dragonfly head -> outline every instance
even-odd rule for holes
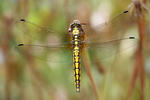
[[[73,21],[70,25],[69,30],[68,28],[68,32],[73,32],[71,31],[75,28],[81,29],[82,27],[82,26],[79,20],[73,20]]]

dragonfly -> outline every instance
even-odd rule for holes
[[[68,32],[68,41],[63,43],[53,43],[46,45],[38,44],[34,44],[18,43],[18,46],[21,47],[35,47],[48,48],[56,50],[54,49],[57,48],[69,48],[71,50],[72,54],[72,62],[74,70],[74,78],[76,90],[78,92],[80,92],[81,73],[81,63],[82,55],[86,48],[100,48],[100,49],[106,46],[111,45],[111,46],[116,45],[122,41],[126,40],[130,40],[133,41],[137,38],[133,36],[129,36],[124,38],[120,38],[104,41],[102,41],[102,42],[98,40],[96,42],[97,37],[97,35],[95,40],[94,38],[92,42],[90,39],[90,35],[86,34],[83,27],[89,24],[87,23],[83,23],[78,20],[73,20],[71,24],[69,25]],[[30,24],[37,28],[37,29],[46,30],[47,33],[54,33],[56,32],[51,29],[48,29],[44,27],[41,27],[41,26],[31,22],[27,20],[22,18],[23,19],[19,19],[20,22]],[[107,23],[103,23],[102,25],[106,26],[113,22],[116,19],[123,15],[127,14],[128,12],[127,10],[122,12],[117,16],[115,17]]]

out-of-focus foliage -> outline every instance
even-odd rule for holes
[[[91,42],[93,40],[98,41],[106,41],[114,39],[124,38],[130,36],[135,36],[137,40],[129,41],[120,41],[119,43],[107,45],[102,48],[98,48],[86,49],[86,55],[90,67],[90,71],[97,88],[99,100],[125,100],[128,91],[135,62],[136,47],[138,46],[138,32],[136,17],[130,9],[127,15],[120,16],[113,20],[111,25],[108,27],[96,27],[100,24],[110,20],[124,11],[127,10],[132,1],[129,0],[1,0],[0,5],[0,75],[0,100],[73,100],[93,100],[95,97],[89,78],[87,75],[83,64],[82,63],[81,76],[81,93],[76,93],[73,73],[72,60],[72,51],[68,48],[60,48],[52,49],[36,47],[35,48],[29,47],[22,48],[17,46],[18,43],[38,44],[65,43],[68,41],[68,33],[67,31],[70,24],[74,19],[78,19],[84,23],[88,23],[84,28]],[[143,51],[145,66],[145,100],[149,100],[150,98],[149,92],[150,92],[150,70],[149,37],[150,29],[147,28],[143,45]],[[140,97],[140,84],[138,78],[131,100],[138,100]],[[20,18],[24,18],[41,26],[37,27],[31,24],[27,24],[19,21]],[[147,27],[149,27],[150,14],[147,12],[146,17]],[[53,32],[48,32],[48,28],[55,31]],[[101,32],[102,28],[105,32]],[[149,1],[147,4],[149,8]]]

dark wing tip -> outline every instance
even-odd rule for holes
[[[129,37],[129,39],[135,39],[135,37]]]
[[[128,10],[127,10],[122,13],[128,13]]]
[[[26,20],[22,18],[22,19],[19,20],[25,22]]]
[[[25,44],[19,44],[16,46],[23,46]]]

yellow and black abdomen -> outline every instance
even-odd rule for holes
[[[75,46],[73,50],[73,62],[74,70],[74,74],[76,86],[76,91],[79,92],[80,90],[80,72],[81,68],[80,59],[80,48],[77,46]]]
[[[81,55],[81,45],[80,34],[78,28],[74,28],[74,29],[72,33],[72,41],[73,45],[72,43],[73,47],[73,60],[74,74],[76,86],[76,91],[79,92],[80,92],[80,80],[81,72],[80,74],[81,70],[81,66],[80,61],[81,63],[80,59]]]

